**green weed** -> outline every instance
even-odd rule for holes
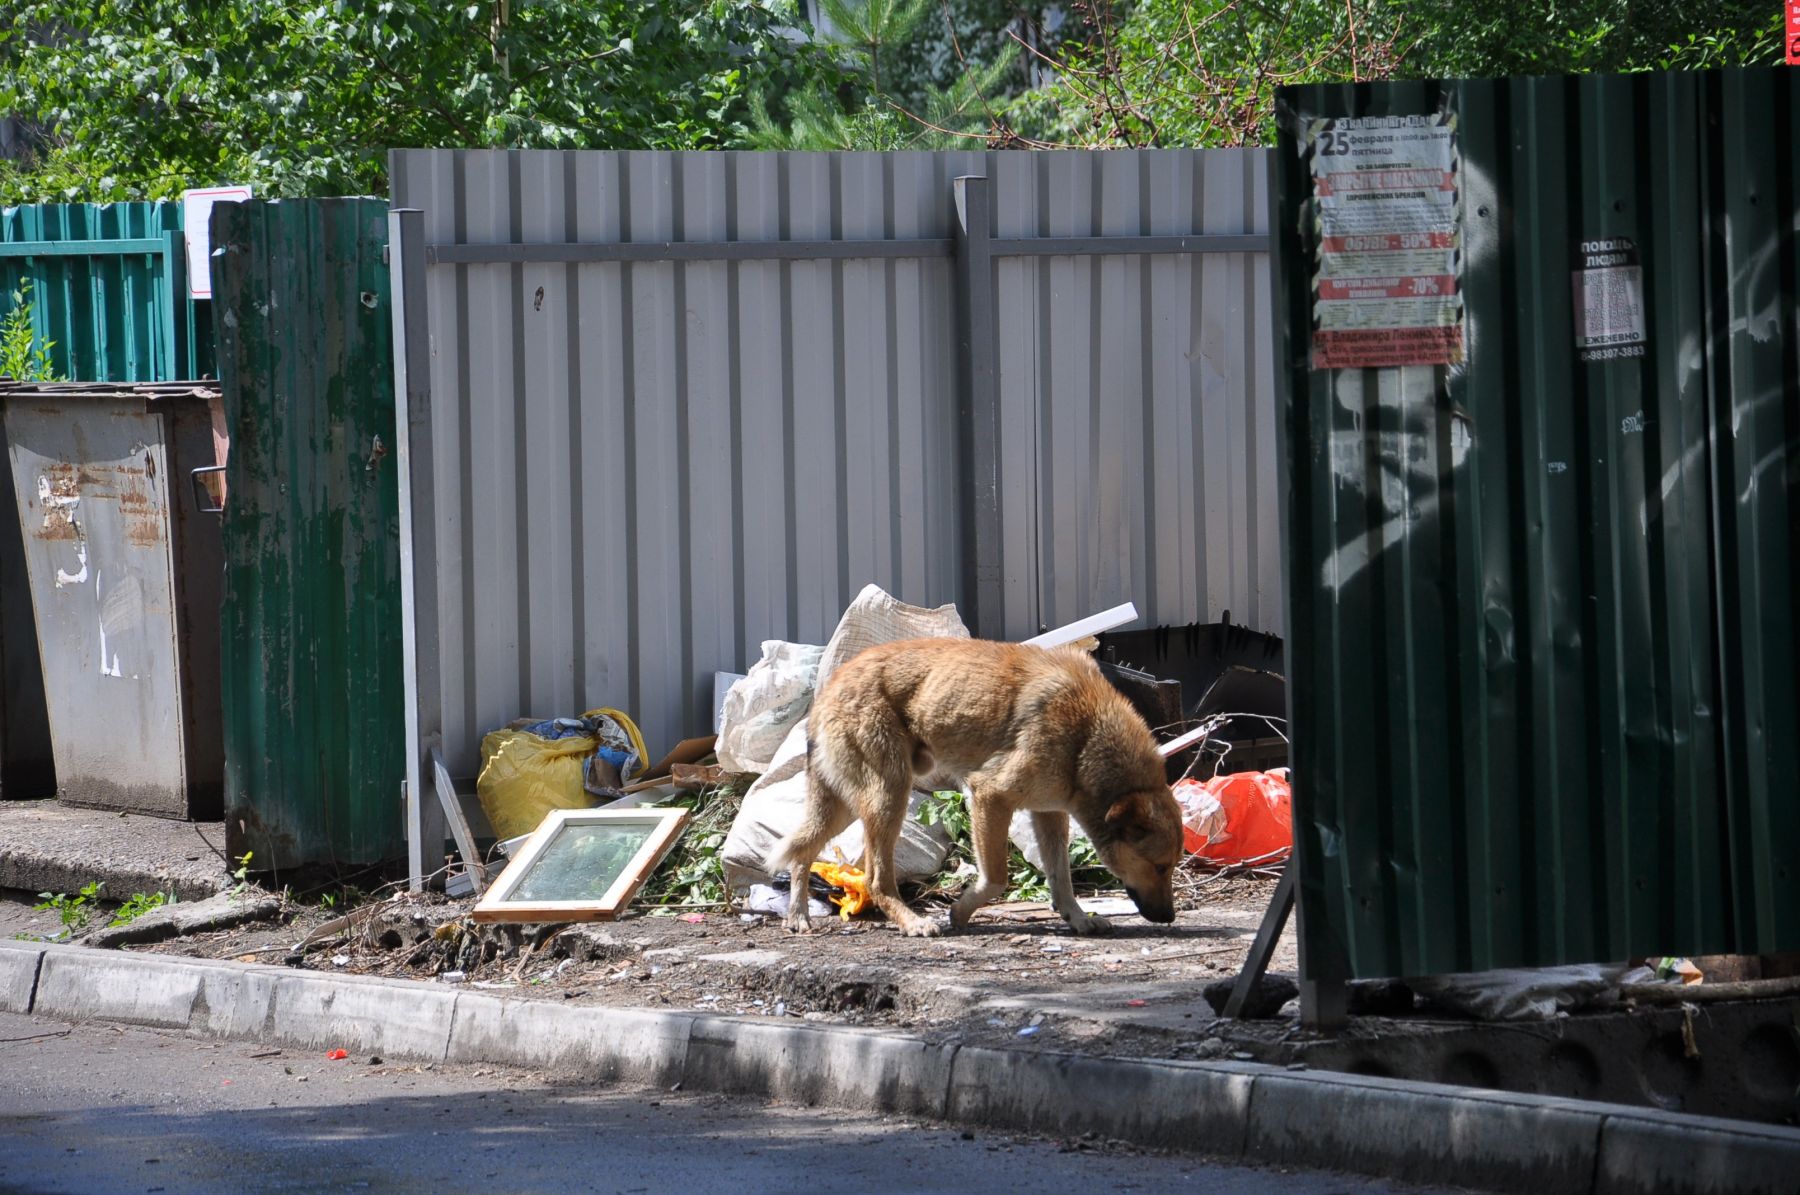
[[[96,881],[87,884],[76,894],[42,892],[38,894],[40,903],[34,906],[34,911],[53,912],[58,914],[62,927],[56,934],[45,940],[52,941],[65,940],[86,929],[97,908],[103,883]]]

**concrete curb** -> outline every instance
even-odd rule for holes
[[[1688,1192],[1698,1195],[1788,1194],[1800,1169],[1800,1131],[1640,1108],[1249,1064],[1127,1059],[935,1044],[904,1034],[690,1013],[572,1006],[489,995],[411,981],[300,972],[277,967],[0,941],[0,1009],[77,1021],[100,1020],[183,1030],[199,1035],[440,1061],[501,1063],[553,1070],[589,1079],[669,1085],[1061,1135],[1086,1133],[1258,1163],[1304,1166],[1507,1191],[1527,1189],[1612,1195]]]

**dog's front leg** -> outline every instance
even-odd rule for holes
[[[1008,838],[1011,810],[1005,803],[992,798],[984,799],[977,796],[970,798],[972,846],[978,871],[977,878],[969,884],[953,906],[950,919],[953,929],[962,929],[977,910],[1003,895],[1007,887]]]
[[[1041,811],[1032,813],[1033,825],[1051,893],[1053,907],[1070,925],[1076,934],[1108,934],[1112,927],[1105,918],[1082,910],[1074,894],[1069,852],[1070,818],[1065,811]]]

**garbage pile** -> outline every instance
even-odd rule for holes
[[[630,898],[663,910],[726,906],[779,916],[791,897],[792,877],[767,873],[767,857],[801,817],[806,792],[807,716],[814,696],[836,668],[869,647],[904,639],[970,636],[954,605],[929,608],[908,605],[871,583],[856,595],[825,645],[766,640],[759,659],[722,694],[718,735],[686,740],[654,766],[629,715],[609,707],[551,719],[520,719],[485,736],[477,797],[509,863],[484,897],[491,919],[523,919],[529,912],[494,913],[510,892],[549,892],[559,855],[566,875],[572,859],[607,860],[607,874],[580,887],[579,900],[605,890],[614,900],[594,916],[611,917]],[[1235,714],[1215,714],[1191,732],[1181,710],[1178,684],[1109,664],[1106,673],[1142,709],[1146,701],[1168,706],[1176,719],[1155,728],[1170,740],[1170,759],[1193,758],[1173,788],[1184,809],[1189,862],[1195,873],[1231,870],[1267,877],[1285,861],[1292,848],[1291,799],[1286,769],[1225,773],[1221,765],[1230,748],[1209,739]],[[965,818],[948,812],[965,800],[954,778],[930,776],[919,779],[894,858],[901,882],[952,896],[969,875]],[[807,884],[815,911],[854,917],[870,903],[860,870],[863,826],[857,821],[827,845]],[[1046,647],[1068,642],[1095,651],[1096,635],[1137,616],[1128,604],[1030,640]],[[1071,849],[1076,877],[1113,887],[1080,827],[1073,827]],[[1009,830],[1021,860],[1043,868],[1028,814],[1020,813]],[[528,884],[513,872],[535,866],[540,874]],[[597,846],[601,834],[639,837]],[[1014,897],[1037,898],[1037,892],[1021,885]]]

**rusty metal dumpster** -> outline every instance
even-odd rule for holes
[[[219,655],[220,529],[192,472],[214,464],[208,399],[218,396],[216,383],[0,383],[0,397],[44,678],[59,795],[66,803],[181,818],[212,819],[221,814],[222,769]]]

